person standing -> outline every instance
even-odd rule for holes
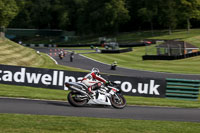
[[[70,62],[73,62],[74,56],[74,50],[70,55]]]

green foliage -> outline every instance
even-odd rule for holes
[[[165,26],[169,28],[169,34],[171,34],[171,30],[175,28],[176,28],[177,22],[177,14],[176,1],[169,0],[165,0],[165,2],[161,2],[160,5],[161,5],[160,8],[161,8],[159,13],[160,15],[160,23],[161,23]]]
[[[77,34],[86,35],[90,34],[101,35],[109,34],[118,33],[118,31],[128,31],[145,29],[151,29],[153,34],[153,29],[159,29],[168,28],[170,34],[173,29],[177,28],[186,28],[185,26],[186,24],[189,31],[191,25],[196,23],[196,27],[199,27],[200,15],[200,0],[94,0],[28,0],[0,0],[0,24],[5,23],[3,24],[7,26],[9,24],[10,20],[15,19],[10,23],[9,27],[16,28],[25,28],[56,29],[60,29],[72,31],[76,31]],[[4,6],[4,2],[10,3]],[[14,19],[14,17],[17,13],[17,15]]]
[[[78,24],[79,27],[78,27],[81,31],[79,32],[94,33],[99,33],[97,34],[114,32],[118,31],[119,24],[126,22],[129,18],[128,11],[125,7],[125,1],[123,0],[114,0],[100,1],[88,0],[88,1],[84,6],[84,8],[82,12],[79,12],[80,16]]]
[[[16,16],[19,10],[17,5],[15,1],[16,0],[0,0],[0,27],[7,27],[12,19]]]
[[[190,21],[190,19],[198,19],[199,21],[200,17],[200,1],[198,0],[178,0],[178,4],[179,14],[182,18],[180,18],[187,22],[187,29],[189,30],[191,26]]]
[[[143,0],[137,1],[127,0],[128,5],[128,9],[131,13],[130,12],[131,18],[132,18],[130,23],[131,25],[135,24],[135,26],[147,28],[145,24],[150,22],[151,24],[151,29],[153,29],[152,23],[153,24],[154,22],[154,26],[157,28],[167,28],[169,29],[169,33],[171,33],[171,30],[176,28],[177,27],[181,26],[181,28],[185,28],[185,26],[183,25],[190,24],[190,19],[193,19],[198,20],[199,18],[200,4],[199,6],[200,1],[198,0],[148,0]]]
[[[10,27],[15,27],[34,28],[38,28],[59,29],[66,29],[67,25],[68,27],[69,20],[68,11],[66,7],[66,4],[60,0],[55,1],[43,0],[34,0],[36,1],[30,0],[25,0],[27,1],[23,1],[23,5],[22,3],[18,4],[20,8],[20,11],[18,15],[10,25]]]
[[[23,66],[32,67],[46,68],[53,69],[58,69],[76,71],[83,71],[83,70],[60,65],[56,65],[54,61],[49,58],[46,54],[42,53],[40,55],[34,50],[30,48],[26,47],[24,47],[18,44],[6,39],[4,40],[0,38],[0,50],[1,48],[0,57],[0,64],[11,65]]]
[[[179,12],[185,19],[190,18],[188,19],[195,18],[200,18],[200,11],[199,9],[200,5],[200,1],[198,0],[179,0],[178,5],[179,3],[179,8],[180,12]]]

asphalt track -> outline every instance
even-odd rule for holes
[[[79,54],[75,54],[73,62],[70,62],[70,55],[69,57],[70,51],[73,51],[73,49],[65,49],[63,50],[68,51],[66,56],[61,60],[58,56],[58,51],[56,57],[55,55],[55,49],[51,49],[52,52],[49,51],[51,50],[47,48],[37,48],[35,49],[41,52],[48,53],[46,54],[52,53],[52,58],[54,58],[58,63],[58,64],[67,66],[79,68],[87,70],[91,70],[94,67],[99,68],[102,73],[113,74],[118,74],[124,76],[144,77],[170,78],[190,79],[196,80],[200,80],[200,75],[190,74],[179,74],[165,73],[159,72],[143,71],[131,69],[123,68],[119,67],[118,66],[116,70],[110,70],[110,64],[104,64],[100,62],[96,61],[93,60],[85,57],[84,54],[89,54],[87,53]],[[90,54],[92,54],[91,52]]]
[[[115,109],[109,106],[103,107],[105,106],[98,106],[74,107],[70,106],[67,102],[57,101],[46,101],[38,100],[22,99],[0,98],[0,113],[10,113],[25,114],[46,115],[70,116],[83,117],[88,117],[109,118],[129,119],[140,120],[150,120],[171,121],[198,122],[199,124],[200,120],[199,113],[200,113],[200,109],[192,109],[178,108],[158,107],[136,106],[128,106],[123,109]]]

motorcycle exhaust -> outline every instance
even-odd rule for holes
[[[80,86],[74,84],[66,83],[65,82],[66,88],[67,86],[70,90],[74,90],[81,93],[81,94],[88,95],[86,96],[90,97],[86,92],[82,90],[75,87],[75,86],[80,87]]]

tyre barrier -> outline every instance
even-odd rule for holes
[[[172,99],[189,100],[198,100],[200,87],[200,80],[193,80],[183,79],[179,79],[167,78],[166,81],[166,98]]]
[[[101,50],[101,53],[121,53],[128,52],[132,51],[132,48],[128,48],[126,49],[113,50],[108,50],[110,49],[106,50]]]
[[[22,44],[23,46],[28,47],[57,47],[57,45],[55,44]]]

